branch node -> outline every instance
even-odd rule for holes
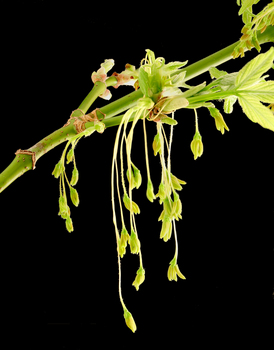
[[[35,152],[24,150],[19,149],[19,151],[18,149],[15,153],[15,155],[22,154],[27,155],[31,155],[32,157],[32,170],[36,169],[35,168],[35,165],[36,161]]]

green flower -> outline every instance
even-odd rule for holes
[[[66,219],[66,227],[68,231],[68,232],[72,232],[73,230],[73,224],[70,216],[69,215]]]
[[[163,182],[161,182],[158,189],[158,194],[157,192],[156,197],[159,197],[160,199],[160,205],[166,197],[166,195],[165,186]]]
[[[180,272],[179,268],[176,262],[176,261],[175,257],[170,263],[170,265],[168,271],[168,278],[171,282],[173,280],[177,281],[177,276],[178,276],[182,279],[186,279],[184,275]]]
[[[140,250],[140,242],[136,234],[132,229],[131,232],[131,233],[129,241],[130,245],[130,249],[132,254],[138,254]]]
[[[221,131],[222,134],[224,134],[224,130],[225,128],[228,132],[229,130],[229,129],[226,124],[224,120],[222,115],[217,108],[209,107],[208,108],[211,115],[215,120],[215,123],[217,130]]]
[[[123,197],[123,201],[126,208],[130,211],[131,210],[130,206],[131,208],[130,203],[132,206],[132,210],[134,214],[139,214],[140,212],[139,206],[134,202],[132,201],[130,201],[130,199],[126,193],[125,193]]]
[[[68,164],[73,160],[74,154],[74,150],[72,147],[67,154],[67,164]]]
[[[68,205],[67,204],[66,198],[64,196],[60,195],[59,200],[59,211],[58,215],[59,215],[64,219],[65,219],[70,216],[70,209]]]
[[[137,292],[139,290],[139,286],[144,282],[145,278],[145,270],[141,267],[140,267],[137,272],[136,278],[135,279],[132,285],[136,288]]]
[[[58,178],[63,171],[64,171],[64,167],[61,160],[56,164],[56,165],[52,173],[52,175],[56,178]]]
[[[80,205],[79,204],[79,197],[78,193],[76,189],[72,187],[70,187],[70,195],[72,203],[76,206]]]
[[[162,239],[166,242],[170,239],[172,231],[172,222],[170,218],[166,215],[164,215],[162,221],[162,226],[160,234],[160,239]]]
[[[130,242],[130,237],[125,227],[124,226],[121,232],[121,236],[119,242],[119,253],[121,257],[123,257],[126,251],[126,247],[128,242]]]
[[[191,143],[191,148],[193,155],[194,153],[194,158],[195,160],[203,154],[203,147],[202,138],[198,130],[195,134],[193,139]]]
[[[154,138],[152,146],[154,152],[154,156],[158,155],[157,154],[157,153],[161,154],[161,144],[160,135],[161,134],[157,133]]]
[[[77,181],[78,183],[79,177],[79,172],[77,168],[75,167],[77,166],[75,166],[72,172],[72,177],[70,183],[72,186],[76,185]]]

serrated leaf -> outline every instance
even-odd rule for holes
[[[274,49],[272,46],[266,53],[262,54],[260,54],[245,65],[239,72],[236,79],[235,83],[237,90],[242,90],[246,88],[251,86],[256,83],[263,73],[267,71],[272,67],[274,58]]]
[[[267,103],[273,103],[274,99],[274,81],[268,81],[266,82],[262,81],[244,90],[238,90],[240,97],[243,93],[255,97],[261,101]]]
[[[274,116],[270,109],[263,105],[257,98],[243,93],[238,99],[239,102],[244,112],[250,120],[261,125],[261,126],[270,130],[274,131]]]

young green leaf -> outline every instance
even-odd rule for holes
[[[237,98],[244,112],[250,120],[254,122],[254,123],[258,123],[263,127],[271,130],[274,131],[274,116],[270,109],[265,106],[255,97],[251,96],[247,94],[241,94],[241,97]]]
[[[242,5],[238,13],[238,15],[242,15],[245,10],[246,10],[254,4],[256,4],[260,1],[258,0],[242,0]],[[238,4],[239,6],[239,3]]]
[[[274,81],[270,81],[264,82],[266,81],[262,81],[257,84],[255,84],[247,88],[246,88],[242,93],[240,89],[238,92],[242,96],[243,94],[247,94],[252,97],[256,97],[258,99],[262,102],[268,103],[272,103],[274,100]]]
[[[237,89],[240,90],[244,90],[249,87],[256,83],[262,75],[264,73],[270,69],[272,67],[274,58],[274,49],[272,46],[266,53],[258,55],[258,56],[253,59],[242,68],[239,72],[236,79],[235,84]]]
[[[215,67],[211,67],[209,70],[210,75],[212,79],[215,78],[216,78],[216,79],[228,74],[226,71],[221,71]]]
[[[237,97],[233,95],[231,96],[230,96],[226,98],[225,99],[223,108],[225,113],[230,114],[231,114],[233,110],[233,106],[236,101],[237,101]]]

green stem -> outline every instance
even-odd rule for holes
[[[209,68],[217,66],[233,58],[232,53],[234,49],[239,43],[239,41],[197,62],[184,68],[186,72],[186,81],[191,79],[209,70]],[[269,26],[262,34],[258,32],[257,37],[260,44],[270,42],[274,42],[274,26]]]
[[[123,117],[116,114],[121,113],[134,106],[143,95],[139,89],[101,108],[100,111],[105,114],[104,122],[107,128],[115,125],[119,125]],[[55,131],[27,150],[35,153],[36,161],[38,159],[53,148],[77,135],[74,125],[72,123]],[[185,81],[189,80],[205,72],[211,67],[216,66],[232,58],[232,53],[235,47],[240,42],[236,42],[228,47],[193,64],[186,67],[186,77]],[[20,176],[30,169],[33,169],[32,156],[24,154],[18,154],[11,163],[0,175],[0,193]],[[116,85],[117,81],[114,77],[110,77],[105,84],[101,82],[95,82],[93,88],[80,105],[78,109],[73,112],[72,116],[80,116],[86,113],[95,99],[105,91],[106,86]],[[268,27],[263,34],[258,34],[258,39],[260,44],[267,42],[274,42],[274,27]],[[86,128],[92,127],[93,123],[85,123]],[[216,93],[213,98],[217,97]]]

